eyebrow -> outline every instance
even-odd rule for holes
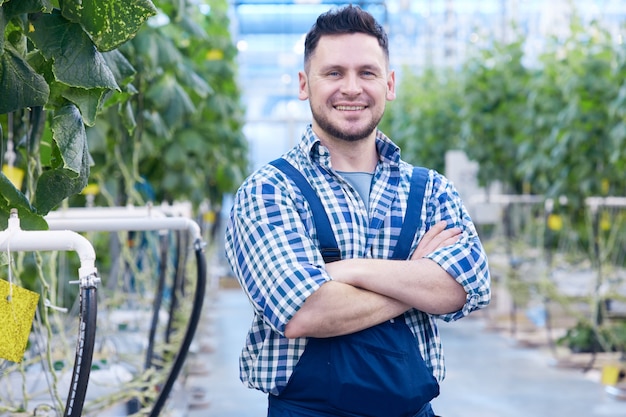
[[[384,72],[384,68],[377,65],[369,64],[365,64],[356,68],[360,71],[367,70],[374,72]],[[329,65],[320,67],[319,71],[323,73],[338,70],[344,70],[347,68],[346,66],[334,64],[335,65]]]

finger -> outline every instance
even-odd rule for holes
[[[433,250],[446,246],[448,246],[450,241],[455,242],[457,241],[462,232],[460,228],[450,228],[442,232],[434,238],[431,242],[429,246],[433,247]]]
[[[420,246],[426,248],[430,248],[435,247],[439,242],[448,238],[456,234],[457,233],[454,228],[446,229],[447,225],[446,221],[441,221],[434,225],[424,236],[420,242]]]
[[[445,231],[446,223],[447,222],[441,221],[432,226],[425,234],[420,240],[418,244],[417,251],[423,254],[429,248],[431,244],[441,233]]]
[[[440,249],[440,248],[452,245],[458,242],[459,238],[460,238],[460,234],[457,234],[442,242],[436,249]]]
[[[434,251],[443,247],[448,246],[457,242],[461,233],[461,229],[457,228],[444,229],[447,225],[445,221],[443,222],[439,222],[428,231],[421,240],[416,250],[411,257],[411,259],[418,259]]]
[[[460,234],[460,230],[446,230],[446,232],[438,235],[427,243],[420,247],[420,252],[424,255],[432,252],[443,247],[448,246],[455,243],[458,239]]]
[[[447,224],[445,221],[440,221],[430,228],[425,234],[421,240],[420,244],[426,245],[434,239],[436,239],[439,234],[445,231]]]

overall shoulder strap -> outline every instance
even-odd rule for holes
[[[285,175],[293,180],[302,193],[304,197],[308,202],[311,208],[323,258],[326,263],[336,261],[341,259],[341,253],[339,249],[326,211],[321,201],[308,181],[303,174],[284,158],[279,158],[269,163],[284,173]]]
[[[407,208],[405,216],[398,240],[394,249],[393,255],[391,259],[398,260],[405,260],[409,258],[411,246],[415,235],[418,230],[421,223],[421,214],[425,190],[429,175],[429,169],[422,167],[414,167],[412,174],[409,194]]]

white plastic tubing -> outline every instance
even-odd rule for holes
[[[69,209],[58,213],[54,212],[45,217],[50,230],[62,230],[67,229],[79,232],[106,232],[135,231],[188,230],[192,235],[195,241],[202,241],[202,235],[200,228],[196,222],[186,217],[168,217],[162,211],[152,208],[121,208],[104,208],[96,210],[89,209],[85,210],[81,209],[77,210]]]
[[[180,203],[176,203],[171,205],[164,203],[156,206],[149,204],[142,206],[133,206],[133,205],[113,207],[78,207],[64,208],[51,212],[46,215],[46,220],[67,219],[104,218],[102,219],[119,218],[156,217],[185,217],[190,218],[192,210],[190,204]]]
[[[0,232],[0,251],[4,252],[35,251],[75,251],[78,255],[80,260],[79,277],[81,284],[84,279],[97,276],[97,271],[95,264],[96,255],[94,249],[90,242],[84,237],[74,231],[66,230],[56,230],[32,231],[22,230],[20,226],[20,221],[16,210],[12,210],[8,222],[8,226],[6,230]]]

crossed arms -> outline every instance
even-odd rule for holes
[[[457,311],[464,305],[467,295],[463,287],[435,262],[423,257],[435,250],[453,244],[459,239],[460,229],[454,228],[446,229],[446,222],[440,222],[430,229],[421,240],[411,259],[406,261],[373,259],[347,259],[326,265],[326,270],[332,278],[311,295],[286,325],[285,336],[289,338],[304,337],[329,337],[352,333],[375,325],[395,317],[411,308],[432,314],[443,314]]]

